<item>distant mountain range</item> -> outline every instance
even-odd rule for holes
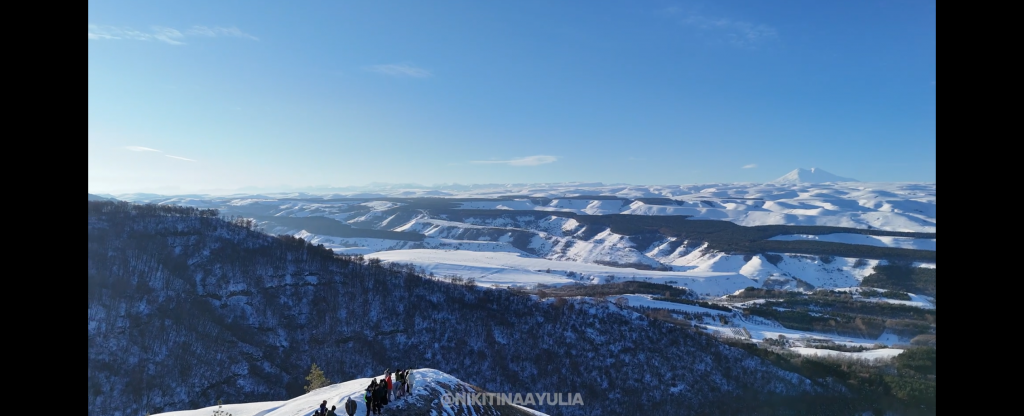
[[[470,194],[506,195],[539,190],[565,190],[570,193],[574,190],[589,190],[592,195],[596,190],[665,187],[700,187],[705,188],[723,185],[736,185],[736,183],[718,183],[652,186],[621,183],[583,182],[509,183],[464,184],[454,183],[444,183],[429,185],[414,183],[394,183],[375,182],[364,185],[342,186],[321,185],[311,186],[291,186],[285,185],[266,187],[249,186],[233,189],[220,189],[186,193],[161,194],[138,192],[117,194],[134,200],[146,196],[171,195],[180,196],[276,194],[288,193],[298,195],[328,195],[333,194],[364,197],[397,196],[463,196]],[[766,184],[799,184],[835,182],[859,182],[858,180],[835,175],[818,168],[800,168]],[[95,194],[100,197],[113,198],[112,194]],[[635,196],[661,196],[659,195],[632,195]]]

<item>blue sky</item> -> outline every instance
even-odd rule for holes
[[[643,184],[678,184],[770,181],[800,166],[866,181],[936,181],[936,8],[933,1],[569,1],[508,1],[296,1],[89,1],[89,192],[189,192],[246,187],[360,185],[372,182],[455,183],[597,182]]]

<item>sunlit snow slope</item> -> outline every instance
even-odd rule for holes
[[[416,369],[411,372],[413,391],[410,395],[391,402],[383,408],[388,415],[443,415],[466,414],[500,416],[544,416],[545,414],[517,404],[489,404],[496,403],[493,398],[487,405],[470,405],[444,399],[446,394],[453,399],[467,393],[483,392],[482,390],[443,372],[432,369]],[[226,404],[193,410],[162,413],[153,416],[212,416],[214,411],[220,410],[235,416],[311,416],[323,401],[327,401],[327,408],[336,407],[336,413],[340,416],[345,416],[344,404],[349,397],[357,403],[357,410],[355,414],[361,416],[367,414],[366,405],[362,398],[364,390],[374,379],[381,381],[383,374],[377,377],[357,379],[324,387],[285,401]]]

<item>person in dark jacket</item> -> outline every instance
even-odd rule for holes
[[[383,406],[388,404],[387,400],[387,396],[386,383],[381,382],[376,385],[373,395],[375,403],[375,410],[376,414],[380,414]]]
[[[376,406],[375,395],[377,384],[374,378],[366,389],[364,395],[364,400],[366,404],[366,408],[367,410],[366,415],[369,416]]]
[[[319,414],[322,416],[326,416],[327,412],[327,401],[323,400],[319,407]]]
[[[399,399],[404,391],[403,382],[404,384],[404,371],[400,368],[395,374],[394,386],[393,390],[395,399]]]
[[[337,416],[336,411],[336,406],[332,406],[330,410],[327,411],[326,416]]]
[[[412,384],[413,381],[411,377],[411,373],[412,369],[410,368],[405,370],[405,385],[406,393],[411,393],[413,387]]]
[[[348,416],[354,416],[357,410],[357,404],[350,396],[346,401],[344,407],[345,407],[345,411]]]

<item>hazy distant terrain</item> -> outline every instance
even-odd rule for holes
[[[552,185],[454,190],[382,189],[373,197],[297,194],[210,196],[117,195],[123,200],[219,209],[222,215],[252,218],[268,233],[296,235],[344,254],[357,254],[418,265],[437,274],[461,274],[488,285],[519,286],[540,284],[597,283],[626,279],[674,282],[708,296],[721,296],[749,286],[790,289],[801,287],[828,288],[857,287],[876,265],[898,260],[916,266],[935,267],[935,184],[867,184],[854,182],[838,184],[782,184],[658,186],[606,186]]]

